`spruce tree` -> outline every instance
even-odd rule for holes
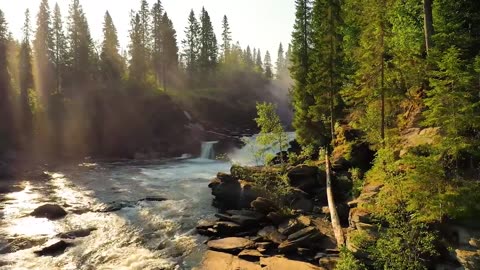
[[[22,39],[19,57],[19,63],[18,72],[19,76],[20,104],[20,116],[19,118],[21,123],[20,130],[21,137],[23,138],[22,145],[26,146],[26,142],[30,142],[32,129],[32,112],[30,104],[30,90],[31,92],[34,86],[32,68],[32,54],[30,40],[31,31],[29,10],[25,10],[25,20],[23,28],[23,39]]]
[[[342,22],[340,15],[341,8],[340,1],[336,0],[316,0],[313,7],[312,14],[312,38],[311,40],[312,44],[310,53],[311,57],[311,63],[308,75],[308,81],[307,90],[315,99],[314,105],[309,109],[312,116],[323,121],[325,126],[329,126],[329,134],[324,134],[333,142],[335,135],[335,126],[337,107],[339,100],[339,92],[342,85],[342,61],[343,57],[342,50],[342,40],[341,36]]]
[[[38,73],[38,79],[39,77],[37,88],[43,101],[47,109],[52,90],[54,89],[52,77],[53,71],[52,63],[53,61],[53,44],[50,11],[48,0],[42,0],[40,4],[39,11],[37,15],[37,21],[34,41],[33,42],[33,47],[36,69]]]
[[[232,39],[230,27],[227,16],[225,14],[222,21],[222,46],[221,44],[223,60],[226,61],[227,58],[231,49],[232,44]]]
[[[182,42],[183,48],[183,56],[185,63],[186,69],[190,82],[194,82],[198,69],[198,65],[200,49],[200,26],[196,18],[193,10],[191,10],[188,20],[188,24],[185,30],[185,38]]]
[[[139,13],[132,12],[131,17],[130,27],[130,31],[129,56],[130,56],[129,63],[129,78],[132,82],[139,83],[145,83],[146,79],[148,67],[148,62],[146,62],[146,51],[143,45],[143,41],[141,19]]]
[[[282,43],[280,43],[278,50],[277,56],[277,60],[275,65],[276,67],[276,78],[280,80],[282,80],[288,77],[288,73],[287,60],[285,54],[284,48]]]
[[[9,34],[6,20],[4,14],[2,10],[0,10],[0,155],[4,153],[1,152],[7,150],[7,148],[11,147],[13,120],[11,101],[11,92],[10,77],[8,68],[7,55],[7,48],[9,40]]]
[[[321,119],[316,118],[314,113],[311,110],[315,103],[315,97],[310,93],[306,89],[308,82],[308,76],[311,66],[310,54],[312,30],[311,29],[311,2],[308,0],[295,0],[296,12],[296,17],[294,26],[294,30],[292,34],[292,45],[289,56],[291,62],[290,69],[291,75],[294,82],[292,93],[292,101],[294,109],[294,113],[293,126],[295,127],[297,138],[300,144],[305,145],[324,145],[323,139],[325,128]]]
[[[263,66],[261,50],[259,49],[258,48],[257,53],[255,60],[255,69],[258,73],[262,74],[264,73],[264,69]]]
[[[170,79],[168,78],[175,76],[176,72],[178,68],[178,50],[176,32],[172,22],[169,18],[166,12],[165,12],[162,19],[162,25],[164,26],[164,30],[162,34],[163,54],[163,60],[164,62],[162,71],[163,85],[164,90],[166,91],[168,87]]]
[[[63,27],[63,23],[60,8],[57,3],[54,8],[54,13],[52,23],[52,34],[53,56],[53,65],[55,72],[55,94],[61,93],[65,71],[67,63],[67,42]]]
[[[77,87],[85,84],[91,81],[93,75],[92,72],[92,67],[93,45],[87,20],[84,12],[79,0],[73,0],[69,8],[67,37],[68,47],[68,81],[70,85]]]
[[[156,81],[158,85],[163,73],[165,62],[164,58],[165,54],[163,50],[164,45],[163,44],[164,41],[163,38],[166,26],[165,26],[163,18],[163,8],[160,0],[157,0],[153,6],[152,11],[152,24],[151,28],[152,44],[152,55],[153,67]]]
[[[212,23],[209,15],[207,11],[202,7],[200,18],[200,45],[199,64],[201,75],[209,78],[212,74],[216,67],[217,62],[218,52],[217,40],[214,32]]]
[[[121,80],[123,72],[123,67],[122,58],[119,51],[119,42],[116,28],[110,15],[108,11],[104,15],[103,32],[104,37],[101,50],[100,61],[100,68],[101,76],[103,80],[109,83],[117,83]]]
[[[266,54],[264,59],[265,73],[266,78],[271,79],[273,79],[273,74],[271,58],[269,51],[267,50]]]

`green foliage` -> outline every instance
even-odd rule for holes
[[[439,70],[434,72],[430,82],[432,89],[427,92],[428,97],[425,99],[425,103],[428,108],[424,113],[425,119],[424,124],[428,126],[440,127],[445,136],[440,146],[447,155],[456,158],[460,152],[471,148],[476,139],[468,135],[470,131],[480,128],[480,117],[478,107],[478,92],[472,88],[473,77],[468,67],[467,62],[461,59],[461,50],[451,46],[437,63]]]
[[[257,103],[257,112],[258,116],[255,120],[257,124],[260,129],[260,133],[257,137],[257,143],[262,147],[259,152],[265,153],[270,148],[279,149],[280,153],[282,165],[284,165],[283,156],[283,151],[285,151],[288,146],[288,139],[281,122],[279,117],[276,112],[277,108],[275,104],[269,103]],[[268,163],[268,160],[265,162]],[[270,157],[266,157],[267,159]]]
[[[340,259],[336,266],[335,270],[365,270],[367,269],[365,265],[359,260],[354,256],[352,252],[345,248],[344,248],[340,250]]]
[[[412,270],[427,269],[425,262],[425,258],[430,258],[437,255],[435,247],[436,237],[434,233],[428,231],[428,228],[421,224],[415,224],[398,222],[385,229],[380,235],[380,237],[376,242],[375,246],[372,251],[372,258],[375,268],[381,270],[395,270],[399,269]]]

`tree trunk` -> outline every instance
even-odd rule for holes
[[[325,156],[326,166],[326,188],[328,204],[329,209],[330,213],[332,226],[337,243],[337,247],[340,248],[345,245],[345,240],[341,226],[339,217],[337,212],[332,190],[330,160],[329,160],[328,151]]]
[[[433,21],[432,8],[432,4],[433,0],[425,0],[423,1],[424,11],[424,25],[425,45],[427,54],[428,54],[433,45],[432,36],[434,33]]]

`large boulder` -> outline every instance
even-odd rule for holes
[[[293,210],[298,210],[305,213],[312,212],[314,208],[314,204],[313,200],[309,198],[309,194],[300,189],[296,188],[292,188],[294,189],[291,189],[288,195],[285,199],[286,200],[286,204],[290,206]]]
[[[210,249],[220,251],[231,253],[240,251],[254,246],[254,242],[249,239],[245,238],[235,237],[227,237],[229,238],[225,238],[216,240],[212,240],[207,243],[207,245]]]
[[[237,180],[231,176],[226,174],[221,173],[208,185],[212,190],[212,195],[215,197],[214,202],[215,206],[221,209],[235,209],[248,208],[251,202],[257,198],[257,194],[253,189],[251,183],[241,180]]]
[[[275,211],[279,210],[277,206],[271,201],[267,199],[262,197],[258,197],[253,201],[251,203],[251,207],[256,211],[263,214],[268,214]]]
[[[30,215],[39,218],[46,218],[50,220],[54,220],[62,218],[67,215],[67,213],[63,208],[58,205],[54,204],[45,204],[35,209]]]
[[[261,266],[252,262],[240,259],[237,257],[230,254],[214,251],[207,251],[205,254],[201,264],[199,268],[193,268],[196,270],[228,270],[232,269],[251,270],[262,270]]]

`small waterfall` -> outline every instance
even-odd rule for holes
[[[201,149],[201,154],[200,158],[203,159],[215,159],[215,153],[213,147],[214,145],[218,143],[218,141],[209,141],[205,142],[202,142]]]

